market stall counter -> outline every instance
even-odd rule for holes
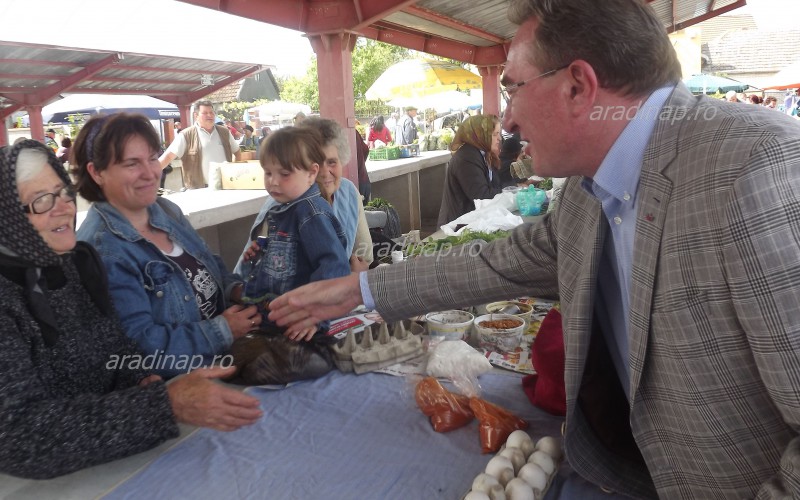
[[[372,198],[385,198],[393,205],[399,216],[401,228],[404,233],[414,229],[435,226],[441,203],[446,166],[451,156],[450,151],[439,150],[421,152],[416,156],[391,160],[368,160],[366,166],[372,186]]]

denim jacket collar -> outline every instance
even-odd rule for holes
[[[298,203],[311,198],[320,196],[320,191],[317,184],[313,183],[306,192],[296,199],[283,204],[276,205],[269,209],[269,214],[274,215],[279,215],[285,212]]]
[[[108,202],[95,202],[93,206],[100,216],[105,222],[109,230],[118,237],[131,242],[143,239],[141,235],[133,226],[127,218]],[[148,207],[148,213],[150,224],[156,228],[171,234],[170,226],[168,222],[168,216],[158,204],[154,203]]]

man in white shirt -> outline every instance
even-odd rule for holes
[[[239,144],[225,126],[215,126],[215,120],[216,116],[213,105],[210,101],[200,101],[195,104],[194,125],[181,132],[159,159],[163,169],[175,158],[179,157],[182,161],[182,173],[185,187],[192,189],[206,187],[211,177],[210,172],[210,166],[212,162],[219,163],[231,160],[232,155],[237,162],[241,158]]]

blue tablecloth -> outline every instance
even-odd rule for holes
[[[477,420],[451,433],[437,433],[415,405],[411,380],[375,373],[358,375],[334,372],[320,379],[296,384],[282,390],[247,389],[261,400],[265,415],[256,425],[230,433],[200,429],[104,497],[118,499],[165,498],[173,499],[232,498],[355,500],[360,499],[460,499],[470,488],[473,478],[482,471],[492,455],[481,454]],[[531,424],[528,431],[535,440],[544,435],[560,436],[561,420],[531,406],[522,390],[519,376],[489,373],[481,377],[482,397],[510,410]],[[610,498],[562,466],[546,498]]]

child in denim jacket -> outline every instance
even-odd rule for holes
[[[244,286],[243,302],[259,304],[309,282],[350,275],[349,259],[345,251],[346,242],[344,231],[328,203],[320,195],[320,191],[315,181],[320,167],[326,159],[322,146],[323,139],[315,129],[287,127],[273,132],[260,147],[259,160],[264,171],[265,189],[278,204],[271,208],[267,214],[262,234],[245,253],[244,260],[258,259]],[[316,328],[310,328],[293,336],[293,340],[311,340],[317,331],[324,335],[330,322],[323,322]],[[262,326],[278,327],[267,319],[268,311],[265,306],[261,310],[263,320]]]

